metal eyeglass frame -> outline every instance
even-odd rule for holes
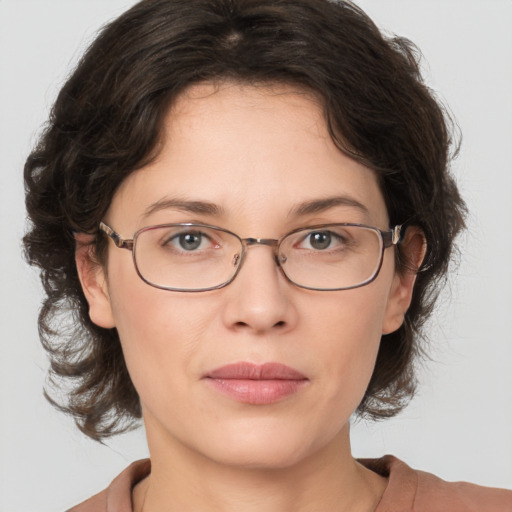
[[[287,280],[295,286],[305,289],[317,291],[339,291],[357,288],[367,285],[376,279],[382,266],[384,251],[389,247],[398,245],[403,239],[405,231],[402,225],[397,225],[386,232],[376,227],[357,223],[331,223],[298,228],[286,234],[279,239],[251,238],[241,238],[236,234],[226,229],[211,225],[198,223],[173,223],[147,226],[136,231],[131,239],[125,239],[106,223],[100,221],[99,230],[105,233],[114,243],[116,247],[131,251],[134,265],[137,273],[142,280],[149,285],[156,288],[170,291],[187,292],[198,292],[215,290],[225,287],[235,279],[243,265],[248,247],[256,245],[268,246],[273,248],[275,262]],[[136,242],[139,235],[145,231],[162,227],[192,227],[214,229],[232,235],[240,241],[242,248],[238,266],[230,279],[218,285],[205,288],[193,289],[174,288],[156,284],[149,281],[139,271],[135,255]],[[294,233],[304,230],[317,230],[327,228],[331,226],[360,227],[373,230],[379,235],[382,241],[380,259],[375,271],[371,277],[356,285],[338,288],[316,288],[298,284],[288,277],[279,260],[279,249],[283,240]]]

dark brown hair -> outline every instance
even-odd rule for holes
[[[418,274],[413,299],[401,329],[382,338],[375,370],[358,412],[373,418],[390,417],[403,408],[414,392],[414,358],[421,350],[421,328],[428,317],[449,264],[454,238],[462,227],[465,208],[448,168],[452,145],[450,120],[420,76],[418,52],[406,38],[385,38],[367,16],[351,2],[320,0],[144,0],[104,28],[85,54],[56,99],[47,127],[25,165],[26,201],[31,227],[24,239],[28,262],[39,267],[46,296],[39,318],[40,338],[51,359],[50,385],[60,389],[67,384],[66,398],[47,397],[60,409],[73,415],[81,431],[98,440],[131,427],[141,413],[139,398],[127,372],[116,329],[102,329],[91,322],[75,265],[75,231],[93,233],[95,253],[101,258],[105,248],[105,239],[97,228],[122,180],[155,157],[163,118],[176,95],[193,83],[210,80],[231,80],[252,84],[290,84],[313,92],[321,99],[330,133],[340,149],[373,169],[378,175],[392,225],[406,222],[420,227],[426,236],[427,254]]]

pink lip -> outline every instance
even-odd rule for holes
[[[210,386],[225,395],[241,403],[257,405],[264,405],[277,402],[299,391],[308,381],[304,375],[295,369],[279,363],[266,363],[261,365],[245,362],[240,362],[223,366],[206,373],[205,379]]]

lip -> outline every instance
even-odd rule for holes
[[[295,369],[280,363],[271,362],[260,365],[246,362],[239,362],[225,365],[210,371],[204,377],[206,383],[222,394],[241,403],[256,405],[266,405],[278,402],[300,391],[309,381],[302,373]]]

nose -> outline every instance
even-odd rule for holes
[[[224,322],[230,329],[250,331],[255,334],[262,334],[272,331],[285,331],[293,327],[297,320],[297,313],[292,298],[296,288],[288,282],[276,263],[273,248],[265,245],[256,245],[248,248],[242,266],[236,278],[225,290],[228,296],[228,300],[224,312]]]

